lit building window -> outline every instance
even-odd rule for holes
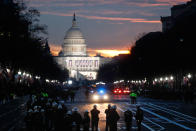
[[[97,67],[98,67],[98,60],[95,60],[94,66]]]
[[[69,60],[69,67],[73,66],[72,65],[72,60]]]

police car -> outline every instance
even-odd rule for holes
[[[99,89],[95,91],[92,96],[92,100],[95,101],[105,101],[109,100],[109,96],[106,90],[104,89]]]

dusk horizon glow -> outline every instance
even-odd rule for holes
[[[174,5],[185,3],[191,0],[146,0],[133,1],[123,0],[76,0],[72,1],[68,0],[25,0],[28,6],[38,9],[40,12],[40,23],[48,26],[48,38],[51,49],[52,55],[57,55],[61,48],[66,32],[71,26],[72,18],[74,13],[76,13],[76,18],[78,25],[83,33],[86,40],[87,48],[96,52],[101,49],[102,50],[128,50],[135,42],[140,34],[145,33],[158,31],[162,30],[160,19],[161,16],[170,16],[170,8]]]
[[[122,50],[118,49],[120,50],[114,49],[93,49],[87,48],[88,55],[91,56],[97,56],[95,55],[99,54],[104,57],[111,57],[118,56],[120,54],[130,54],[130,50],[128,49],[120,49]],[[54,56],[58,56],[58,53],[61,51],[62,47],[57,45],[51,44],[50,43],[51,54]]]

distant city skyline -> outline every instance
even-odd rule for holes
[[[126,0],[25,0],[28,7],[33,7],[39,10],[41,14],[40,17],[40,23],[48,26],[48,38],[51,49],[53,55],[57,55],[61,48],[66,31],[71,27],[72,18],[74,11],[76,14],[76,18],[79,25],[87,41],[88,51],[91,55],[95,55],[96,53],[100,53],[104,56],[111,57],[111,53],[112,54],[116,55],[118,50],[125,53],[132,45],[139,34],[146,33],[154,31],[161,31],[161,27],[160,16],[166,16],[170,15],[170,8],[174,5],[184,3],[191,0],[130,0],[132,1]],[[111,51],[114,50],[114,52]]]

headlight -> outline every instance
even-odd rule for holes
[[[97,95],[93,95],[93,99],[96,100],[100,99],[99,98],[99,96]]]
[[[103,97],[104,99],[108,99],[108,95],[104,95]]]

